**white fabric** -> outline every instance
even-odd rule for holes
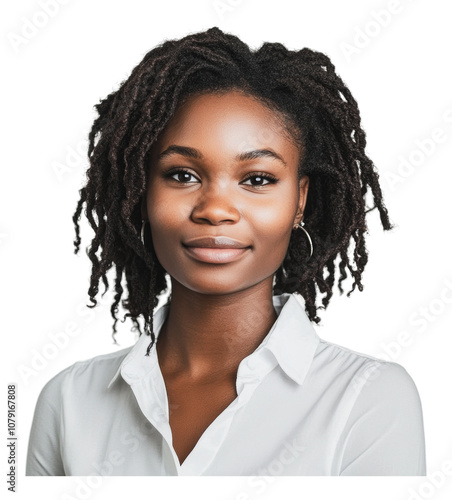
[[[320,339],[314,330],[299,300],[291,293],[272,298],[279,318],[255,351],[240,362],[236,382],[237,398],[211,423],[181,466],[172,445],[172,435],[168,420],[167,394],[154,345],[148,358],[144,354],[151,338],[142,335],[133,347],[77,363],[62,371],[46,384],[38,399],[31,431],[27,461],[27,475],[283,475],[425,475],[426,465],[422,409],[415,383],[401,365],[376,359]],[[157,338],[170,306],[164,305],[154,314],[154,330]]]

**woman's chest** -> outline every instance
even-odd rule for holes
[[[189,383],[180,381],[165,381],[168,400],[169,412],[169,423],[172,434],[172,444],[181,464],[194,448],[204,432],[209,426],[237,397],[235,383],[230,380],[213,383]]]

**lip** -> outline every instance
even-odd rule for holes
[[[216,237],[205,237],[195,238],[182,243],[188,254],[195,259],[202,262],[218,264],[223,264],[236,261],[251,247],[237,240],[222,236]]]
[[[185,242],[182,242],[184,246],[189,247],[205,248],[228,249],[244,249],[250,246],[237,240],[224,236],[217,236],[215,237],[205,236],[191,239]]]

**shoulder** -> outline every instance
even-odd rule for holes
[[[111,353],[96,356],[89,359],[76,362],[61,371],[51,378],[45,385],[40,393],[38,403],[44,399],[55,404],[60,400],[65,391],[70,391],[72,395],[78,391],[82,392],[88,388],[93,389],[93,387],[106,388],[120,366],[123,360],[133,347],[130,347]]]
[[[329,342],[321,341],[316,352],[315,372],[322,385],[320,392],[323,398],[330,396],[332,407],[339,416],[337,420],[338,439],[337,455],[340,475],[425,475],[425,446],[422,405],[417,388],[411,376],[403,366],[397,363],[376,358]]]
[[[341,391],[343,395],[347,397],[349,404],[353,405],[358,401],[360,405],[395,407],[399,408],[404,405],[420,412],[420,400],[416,386],[411,376],[403,366],[395,362],[383,360],[321,339],[316,351],[313,366],[314,372],[318,375],[322,374],[321,378],[325,380],[325,384],[330,384],[334,382],[334,386]]]

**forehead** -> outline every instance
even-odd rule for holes
[[[298,148],[288,134],[284,124],[282,115],[270,109],[255,98],[236,90],[218,94],[211,93],[191,96],[178,108],[157,141],[157,150],[161,151],[170,144],[175,144],[204,149],[214,148],[235,153],[265,147],[284,151],[286,156],[292,157],[298,155]]]

